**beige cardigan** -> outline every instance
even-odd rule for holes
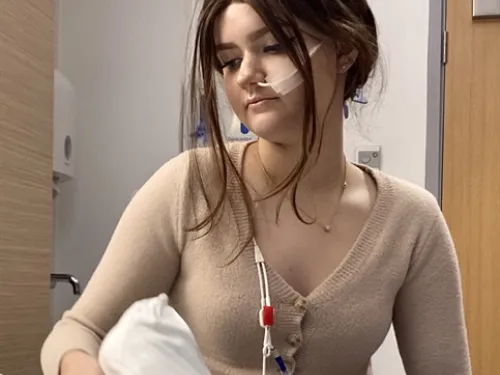
[[[373,211],[356,243],[340,266],[306,299],[288,285],[275,271],[269,270],[270,291],[277,311],[272,339],[295,375],[365,375],[368,371],[371,357],[381,344],[393,322],[407,375],[471,375],[457,259],[452,240],[436,200],[427,191],[377,171],[366,169],[378,186],[378,196]],[[246,248],[232,264],[225,265],[228,255],[249,228],[244,205],[232,184],[229,189],[234,199],[217,227],[206,236],[192,239],[182,229],[203,207],[195,186],[189,184],[191,173],[188,161],[188,153],[184,153],[166,163],[135,196],[123,214],[101,262],[80,299],[53,329],[42,349],[42,367],[45,375],[57,375],[61,356],[68,350],[81,349],[96,356],[102,339],[122,314],[134,301],[166,292],[175,308],[190,326],[213,375],[261,375],[262,332],[257,319],[260,301],[259,284],[251,245]],[[245,144],[231,144],[230,151],[236,165],[240,167]],[[200,152],[201,166],[210,169],[207,153]],[[270,364],[270,374],[276,372]]]

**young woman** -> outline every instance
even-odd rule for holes
[[[42,352],[44,375],[96,375],[101,373],[96,358],[101,341],[126,308],[138,300],[164,293],[195,334],[207,365],[213,375],[233,374],[250,375],[277,372],[304,375],[369,375],[371,359],[393,323],[407,375],[466,375],[471,374],[457,260],[450,234],[435,199],[424,190],[378,171],[346,162],[343,150],[343,107],[367,81],[378,58],[377,33],[373,15],[365,0],[254,0],[250,1],[204,0],[198,21],[191,86],[192,109],[196,107],[201,94],[211,147],[186,152],[166,163],[137,193],[123,215],[102,260],[81,298],[56,326],[47,339]],[[234,112],[259,138],[256,142],[225,145],[219,120],[216,84],[219,78]]]

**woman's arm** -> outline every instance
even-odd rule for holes
[[[61,361],[60,370],[60,374],[63,375],[67,374],[70,375],[105,375],[99,365],[98,360],[85,352],[78,350],[72,350],[63,355]]]
[[[167,162],[137,193],[123,213],[104,255],[83,294],[71,310],[66,312],[45,341],[41,355],[42,368],[45,375],[58,375],[61,369],[61,375],[86,373],[73,371],[85,363],[90,367],[97,356],[101,341],[106,334],[115,324],[124,311],[135,301],[170,291],[179,270],[182,235],[180,222],[182,214],[183,198],[182,194],[188,169],[188,156],[181,155]],[[64,368],[61,367],[61,360],[64,355]],[[93,375],[99,373],[87,372]]]
[[[435,222],[428,234],[423,237],[423,242],[416,247],[406,279],[396,299],[394,310],[394,324],[400,352],[408,375],[427,375],[431,374],[450,375],[471,375],[471,369],[463,306],[459,267],[456,252],[447,226],[437,204]]]

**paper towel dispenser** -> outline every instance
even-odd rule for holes
[[[67,77],[64,76],[57,68],[54,72],[54,107],[53,168],[54,178],[59,182],[63,182],[74,177],[75,167],[75,146],[76,124],[76,96],[75,89]]]

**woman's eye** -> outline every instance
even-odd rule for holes
[[[241,62],[241,59],[233,59],[225,62],[221,62],[220,66],[221,68],[221,70],[227,69],[231,71],[236,70]]]
[[[282,48],[281,44],[276,44],[272,45],[264,47],[264,52],[267,53],[277,53],[284,52],[283,48]]]
[[[274,44],[264,47],[264,53],[285,53],[285,49],[281,44],[277,43],[275,44]],[[296,42],[296,38],[293,37],[289,38],[289,39],[291,43],[295,43]]]

